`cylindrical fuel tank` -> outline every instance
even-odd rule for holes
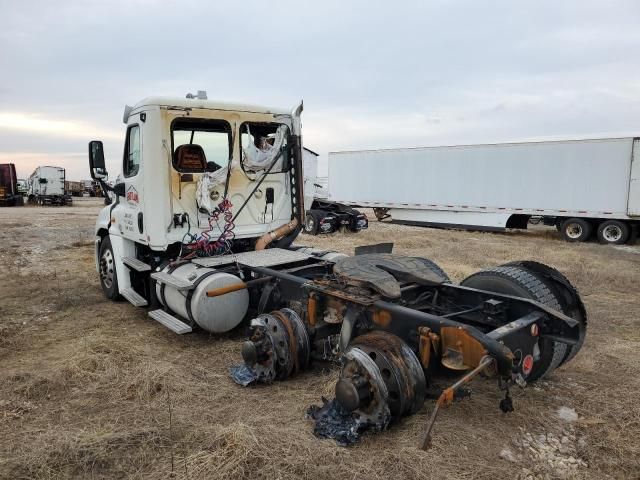
[[[240,277],[227,273],[219,272],[212,268],[201,267],[191,263],[186,263],[178,266],[167,266],[163,271],[182,280],[195,284],[195,288],[188,290],[179,290],[169,284],[156,283],[156,295],[160,302],[184,319],[193,321],[204,330],[213,333],[220,333],[228,331],[236,327],[243,319],[247,311],[249,302],[249,294],[245,289],[214,297],[207,297],[205,292],[230,285],[242,283]]]

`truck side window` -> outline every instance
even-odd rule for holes
[[[123,169],[124,177],[130,177],[134,176],[138,173],[140,164],[140,130],[138,125],[133,125],[128,128],[125,150]]]
[[[266,170],[274,163],[269,173],[280,173],[286,171],[289,167],[288,148],[289,129],[285,124],[270,123],[246,122],[241,125],[240,130],[240,136],[242,156],[241,167],[246,171],[256,172]]]

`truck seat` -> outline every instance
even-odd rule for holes
[[[176,147],[174,154],[174,165],[177,170],[182,171],[188,171],[199,172],[207,170],[207,163],[205,154],[203,149],[200,145],[194,144],[184,144]]]

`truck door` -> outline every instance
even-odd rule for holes
[[[628,201],[627,214],[630,216],[640,216],[640,138],[635,138],[633,144],[632,161],[631,166]]]
[[[144,242],[144,222],[141,203],[143,198],[143,161],[142,163],[143,153],[142,131],[139,124],[128,125],[124,150],[122,183],[124,183],[124,196],[119,196],[119,204],[114,210],[116,223],[115,227],[123,237],[138,242]]]

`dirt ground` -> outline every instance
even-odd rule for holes
[[[566,244],[551,230],[502,233],[480,233],[406,227],[372,221],[370,230],[358,235],[337,234],[327,237],[300,237],[298,243],[353,253],[353,246],[394,240],[396,253],[425,256],[436,261],[457,281],[480,269],[518,259],[531,259],[554,265],[579,287],[589,314],[587,342],[577,357],[543,382],[513,392],[515,412],[505,415],[497,408],[501,396],[493,382],[480,380],[473,384],[473,396],[442,411],[435,428],[433,446],[427,453],[417,448],[433,404],[429,400],[420,412],[381,434],[367,436],[360,444],[346,449],[313,437],[311,424],[303,417],[308,406],[331,394],[338,371],[322,364],[287,382],[243,390],[228,378],[227,367],[239,360],[240,332],[220,337],[196,333],[179,337],[147,317],[146,312],[125,302],[111,303],[103,298],[94,267],[92,233],[100,201],[82,198],[72,207],[0,208],[0,477],[9,479],[70,478],[172,478],[196,479],[363,478],[369,479],[448,478],[640,478],[639,327],[640,247],[606,247],[596,244]]]

